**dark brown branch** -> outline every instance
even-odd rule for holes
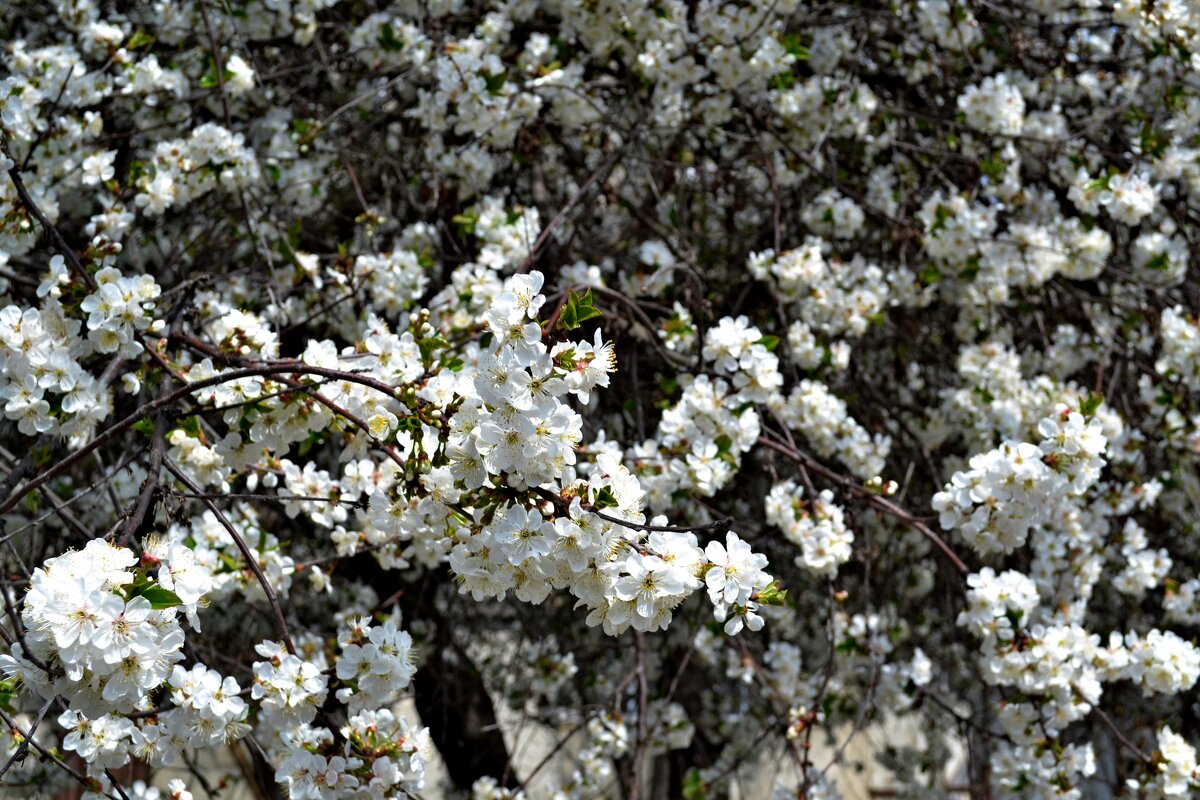
[[[878,494],[859,485],[854,481],[825,466],[805,453],[764,436],[760,436],[757,443],[779,453],[799,464],[861,497],[867,504],[903,522],[919,532],[932,543],[953,566],[960,573],[964,575],[970,572],[969,568],[941,537],[917,517]]]
[[[279,628],[283,642],[289,653],[295,655],[297,651],[291,638],[283,612],[275,593],[257,561],[241,534],[213,500],[201,496],[201,502],[210,510],[232,538],[263,590]],[[202,496],[203,490],[169,458],[164,458],[164,464],[169,472],[192,492]]]
[[[374,388],[393,397],[398,388],[356,373],[313,366],[294,361],[260,365],[237,369],[187,384],[144,405],[104,431],[91,441],[69,454],[57,463],[23,485],[22,490],[0,504],[0,514],[6,513],[16,506],[25,495],[62,473],[146,417],[200,390],[244,378],[291,374],[295,375],[310,374],[339,379]]]
[[[134,539],[142,529],[149,510],[157,493],[162,462],[165,454],[165,421],[160,413],[155,415],[155,419],[147,475],[141,488],[138,500],[126,524],[120,543],[126,544]]]
[[[15,164],[8,170],[8,174],[13,183],[22,204],[41,226],[55,247],[64,257],[78,278],[94,291],[96,286],[93,276],[86,270],[75,252],[67,243],[55,225],[48,220],[33,199],[24,183],[19,168]],[[12,160],[7,141],[4,141],[1,149],[5,156]]]

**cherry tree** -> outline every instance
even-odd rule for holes
[[[1187,798],[1200,791],[1200,648],[1200,276],[1200,6],[1163,0],[925,0],[844,2],[673,0],[148,0],[13,0],[0,9],[0,545],[5,613],[0,621],[0,790],[18,796],[185,800],[244,790],[259,798],[354,800],[414,797],[547,800],[745,797],[747,780],[773,800],[832,798],[865,730],[909,721],[921,733],[871,753],[902,797]],[[533,728],[555,742],[543,759],[520,758]]]

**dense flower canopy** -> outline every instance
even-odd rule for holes
[[[233,789],[292,800],[727,798],[747,776],[770,798],[837,798],[850,744],[868,728],[910,719],[920,732],[872,753],[901,797],[1184,798],[1199,792],[1200,575],[1200,197],[1200,5],[1182,0],[917,0],[814,3],[801,0],[246,0],[12,0],[0,7],[0,561],[5,569],[0,695],[0,794],[185,800]],[[541,763],[518,759],[525,723],[557,737]],[[516,733],[497,724],[504,708],[521,716]]]

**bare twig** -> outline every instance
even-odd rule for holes
[[[201,502],[210,510],[232,538],[263,590],[281,633],[283,642],[289,653],[295,655],[297,651],[291,638],[283,612],[274,591],[253,554],[241,534],[214,501],[205,497],[201,497]],[[169,457],[164,459],[164,463],[169,472],[192,492],[202,496],[203,491],[183,470],[181,470]]]

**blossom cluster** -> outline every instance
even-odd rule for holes
[[[808,4],[793,0],[505,0],[44,3],[11,0],[0,52],[0,558],[6,577],[0,752],[16,791],[84,789],[87,800],[183,800],[250,780],[294,798],[471,797],[580,800],[608,795],[834,797],[852,744],[889,741],[870,754],[898,797],[939,797],[956,785],[990,796],[1078,798],[1104,782],[1114,795],[1172,798],[1200,793],[1192,696],[1197,681],[1200,338],[1197,303],[1200,195],[1200,14],[1195,3],[1081,0]],[[163,773],[121,785],[133,759]],[[528,762],[544,737],[557,739],[545,763]],[[167,767],[192,770],[194,780],[165,782]]]

